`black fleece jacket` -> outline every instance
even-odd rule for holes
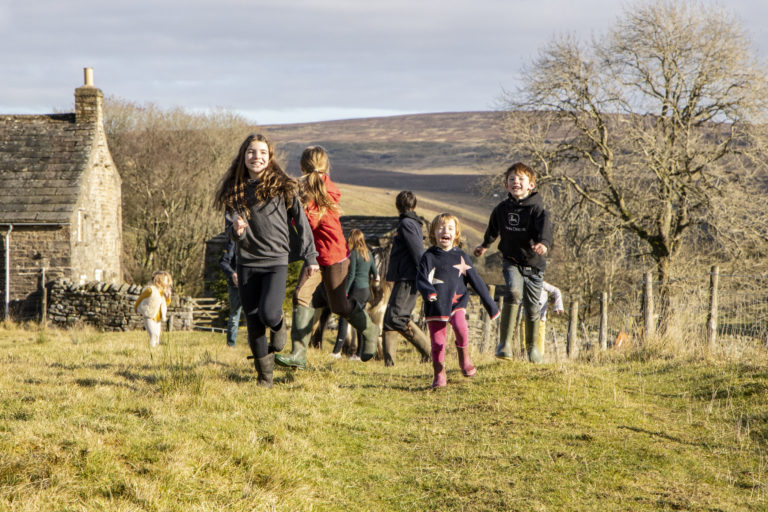
[[[386,277],[386,281],[410,281],[416,279],[419,262],[424,251],[422,225],[420,220],[413,210],[401,215],[390,253]]]
[[[521,266],[531,266],[540,271],[545,271],[546,261],[544,257],[535,253],[531,247],[537,243],[541,243],[547,247],[547,254],[551,250],[553,243],[552,228],[549,215],[539,194],[535,191],[518,202],[510,193],[507,198],[496,206],[490,216],[489,222],[481,246],[487,248],[500,236],[498,247],[504,258],[512,261]]]

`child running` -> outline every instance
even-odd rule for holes
[[[470,257],[459,247],[461,242],[461,231],[458,219],[451,214],[443,213],[437,216],[430,225],[429,236],[432,246],[422,255],[419,266],[417,280],[417,287],[424,301],[425,315],[430,334],[432,358],[434,373],[433,388],[446,387],[447,379],[444,363],[447,323],[453,327],[460,368],[465,377],[473,376],[476,370],[470,358],[468,343],[468,330],[465,311],[469,298],[468,283],[478,294],[491,319],[496,319],[500,314],[497,306],[491,297],[485,284],[472,266]]]
[[[241,302],[246,316],[248,340],[254,358],[258,386],[273,387],[274,354],[284,347],[286,340],[286,325],[282,307],[285,294],[287,270],[292,237],[297,238],[298,255],[305,263],[303,274],[311,275],[317,271],[317,255],[308,222],[298,198],[298,183],[284,172],[274,156],[274,147],[268,138],[260,134],[251,134],[243,141],[234,160],[223,177],[216,192],[214,204],[225,211],[228,235],[237,243],[237,271]],[[269,344],[266,337],[266,328],[271,330]]]
[[[341,226],[339,216],[339,202],[341,195],[336,185],[329,178],[330,163],[326,152],[321,146],[310,146],[304,150],[300,162],[302,177],[300,185],[302,201],[309,221],[318,255],[319,273],[301,276],[294,295],[294,313],[291,331],[292,349],[290,356],[277,355],[275,361],[280,366],[303,369],[306,365],[306,350],[311,333],[314,314],[312,297],[318,285],[323,282],[330,311],[347,320],[365,338],[361,359],[366,362],[375,356],[378,346],[379,329],[363,308],[363,304],[347,296],[347,277],[350,264],[349,251]]]
[[[500,329],[500,341],[496,348],[496,358],[509,359],[513,358],[512,341],[515,330],[514,326],[521,304],[524,311],[526,350],[530,361],[536,363],[543,362],[543,354],[537,342],[540,336],[540,310],[539,303],[546,264],[545,258],[553,244],[552,229],[549,216],[541,197],[534,189],[536,183],[534,171],[525,164],[518,162],[509,167],[504,174],[504,186],[509,196],[494,208],[481,244],[473,250],[476,257],[482,256],[493,241],[500,237],[498,248],[503,257],[503,275],[507,286],[503,302]]]
[[[152,284],[145,287],[135,303],[134,309],[143,316],[146,328],[149,335],[150,348],[154,348],[159,345],[162,328],[162,323],[167,320],[167,308],[170,303],[172,295],[173,280],[169,272],[165,271],[155,271],[152,276]]]
[[[385,366],[394,366],[398,340],[398,333],[414,346],[420,354],[421,363],[430,361],[430,350],[428,338],[411,318],[419,293],[416,285],[417,273],[420,259],[424,252],[423,242],[422,221],[415,212],[417,198],[411,191],[403,190],[397,196],[395,202],[399,215],[399,221],[396,233],[392,242],[385,279],[394,283],[391,292],[383,319],[383,352]]]
[[[350,262],[346,287],[347,295],[361,304],[366,304],[370,296],[370,289],[369,280],[373,279],[375,283],[379,283],[379,277],[376,265],[366,244],[364,234],[358,229],[353,229],[349,235],[348,246],[350,250]],[[348,322],[342,317],[339,321],[337,339],[331,355],[335,358],[339,358],[348,329]],[[363,336],[358,331],[357,336],[357,349],[351,359],[360,360],[363,348]]]

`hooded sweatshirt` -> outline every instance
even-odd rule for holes
[[[504,258],[522,266],[528,266],[533,267],[539,271],[544,271],[546,266],[546,259],[532,250],[532,244],[541,243],[547,247],[548,253],[552,246],[552,229],[551,222],[540,195],[535,191],[526,197],[518,201],[511,194],[503,201],[496,206],[490,216],[489,223],[482,242],[481,246],[487,248],[500,236],[498,248]]]
[[[422,225],[420,220],[413,210],[400,215],[400,221],[398,225],[396,234],[393,239],[386,277],[386,281],[412,281],[416,279],[419,262],[424,250]]]
[[[236,234],[233,223],[236,216],[246,219],[245,215],[230,210],[225,214],[228,234],[237,244],[237,261],[239,265],[250,267],[269,267],[288,264],[292,238],[296,240],[298,256],[308,264],[317,264],[317,256],[309,223],[296,195],[287,209],[283,196],[279,194],[263,202],[256,202],[254,192],[260,181],[252,179],[247,182],[245,193],[250,214],[247,227],[240,236]]]
[[[317,261],[320,266],[329,266],[344,260],[349,256],[349,250],[342,229],[338,211],[327,209],[321,218],[319,214],[319,209],[314,201],[310,201],[305,207],[305,212],[312,231],[315,247],[318,253]],[[337,205],[340,200],[341,194],[336,184],[331,181],[328,175],[324,173],[322,177],[327,193]]]

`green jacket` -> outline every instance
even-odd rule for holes
[[[378,272],[372,255],[369,253],[369,261],[365,261],[358,251],[354,250],[350,254],[350,264],[348,274],[346,291],[349,292],[352,288],[356,289],[369,288],[369,276],[379,280]]]

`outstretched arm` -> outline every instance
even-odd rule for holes
[[[491,319],[496,319],[500,314],[497,304],[490,295],[489,291],[486,285],[475,269],[474,266],[466,271],[466,278],[471,287],[476,291]]]
[[[437,300],[437,291],[430,281],[430,275],[434,270],[434,264],[428,253],[425,253],[421,258],[418,268],[416,285],[418,290],[422,295],[423,300],[430,302]]]

